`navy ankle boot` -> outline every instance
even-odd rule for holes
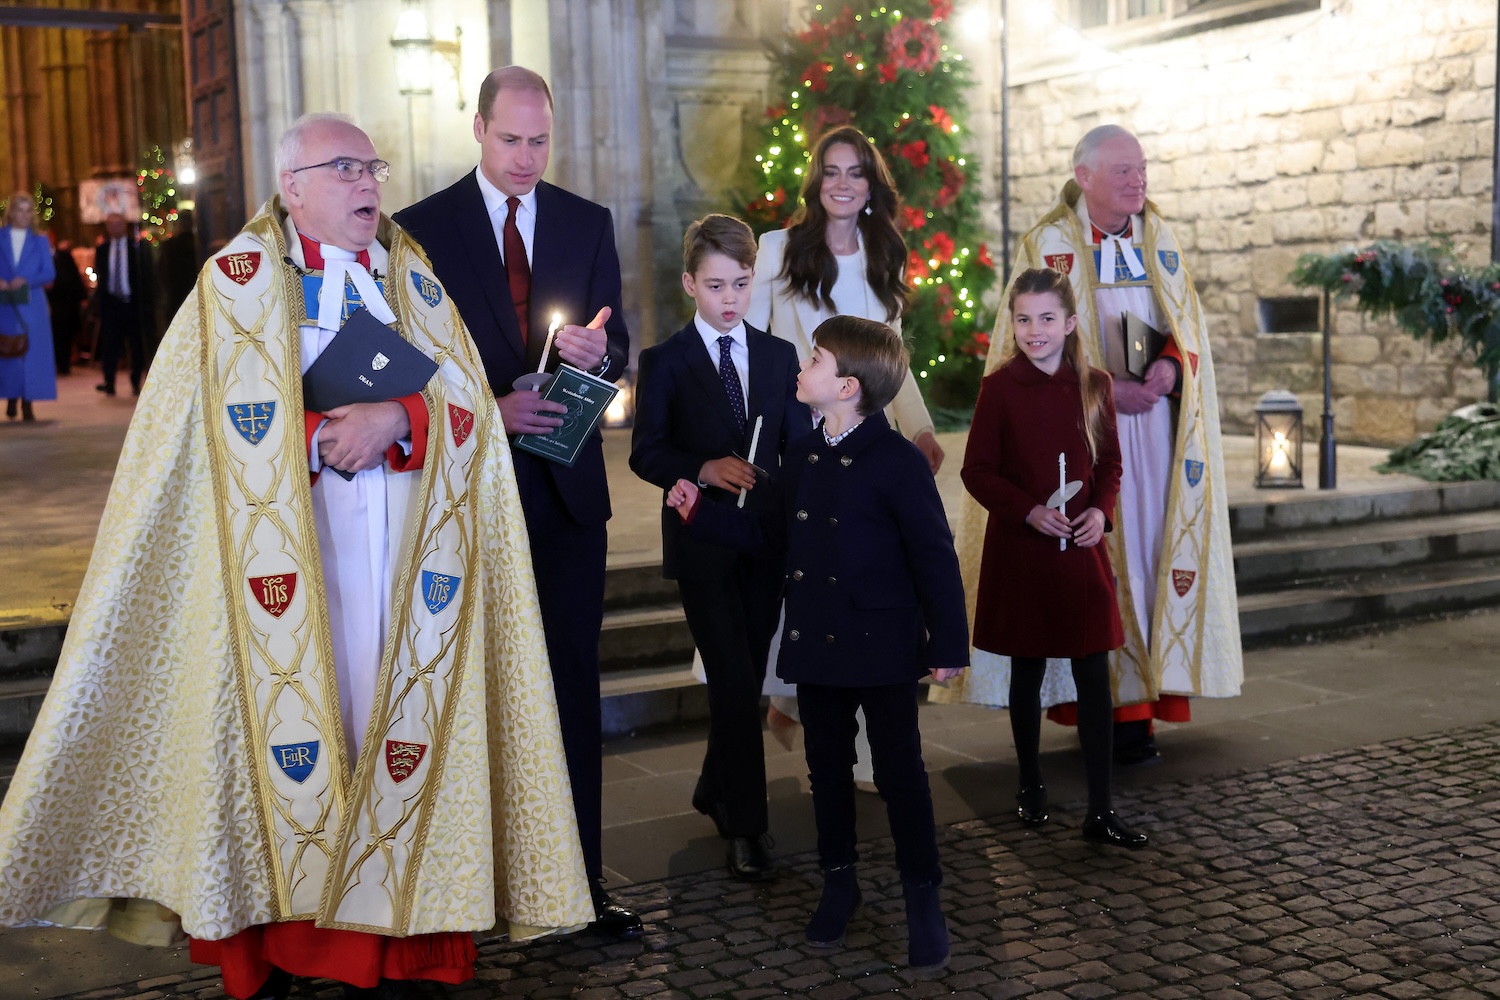
[[[852,864],[832,869],[825,869],[823,892],[817,908],[806,926],[805,935],[807,942],[815,948],[840,948],[844,943],[849,922],[862,904],[862,895],[858,884],[855,866]]]
[[[908,963],[914,972],[929,972],[941,969],[949,960],[950,944],[936,880],[916,882],[902,880],[908,930]]]

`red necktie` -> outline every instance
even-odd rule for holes
[[[511,196],[507,201],[508,214],[503,229],[503,241],[504,261],[509,287],[521,333],[523,345],[527,342],[529,334],[529,303],[530,271],[523,240],[517,226],[516,217],[520,203],[518,197]]]

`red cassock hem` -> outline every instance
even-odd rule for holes
[[[269,978],[273,966],[302,977],[329,979],[361,988],[375,988],[381,979],[402,980],[422,979],[457,985],[472,979],[477,952],[471,933],[448,932],[397,938],[364,932],[315,927],[313,921],[293,921],[253,926],[219,942],[190,938],[190,958],[194,963],[220,966],[225,992],[241,1000],[251,997]]]
[[[1155,719],[1168,722],[1183,723],[1190,721],[1190,700],[1187,696],[1172,694],[1162,694],[1157,701],[1117,707],[1113,711],[1114,722],[1129,722]],[[1053,722],[1068,726],[1077,726],[1077,706],[1075,702],[1068,702],[1047,709],[1047,717]]]

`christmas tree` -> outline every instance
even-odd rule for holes
[[[997,274],[979,232],[976,189],[969,182],[979,165],[964,149],[967,71],[962,56],[948,46],[952,0],[914,0],[891,7],[815,3],[805,30],[788,36],[774,59],[772,93],[786,95],[767,110],[759,132],[752,193],[742,199],[741,211],[757,233],[784,226],[794,212],[813,144],[826,129],[848,122],[871,137],[890,167],[902,204],[900,219],[909,253],[907,276],[913,291],[902,325],[919,383],[933,406],[968,409],[976,395],[993,319],[982,303]]]

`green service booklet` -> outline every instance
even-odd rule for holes
[[[619,390],[615,384],[563,363],[555,372],[541,394],[542,399],[567,405],[568,409],[562,416],[563,424],[546,435],[522,433],[514,438],[515,447],[571,467]]]

